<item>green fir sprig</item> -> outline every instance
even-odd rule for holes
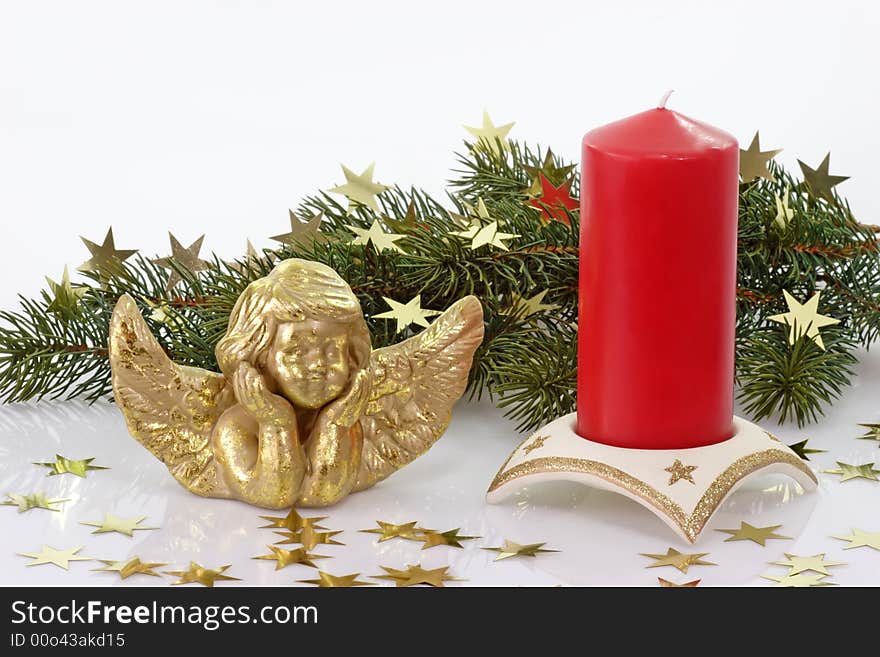
[[[577,353],[578,213],[569,213],[570,224],[546,220],[526,203],[532,179],[527,167],[541,167],[548,151],[512,141],[500,157],[470,143],[458,157],[448,197],[440,201],[419,190],[394,188],[379,195],[380,213],[359,205],[350,212],[346,200],[323,192],[304,199],[297,211],[303,217],[323,212],[322,231],[329,240],[265,250],[258,257],[226,262],[214,255],[207,270],[194,274],[175,264],[183,280],[171,292],[165,289],[168,272],[147,258],[135,257],[109,272],[88,274],[86,293],[62,309],[48,290],[35,299],[22,298],[18,311],[0,311],[0,395],[7,403],[47,397],[99,399],[110,394],[106,331],[114,303],[123,292],[133,295],[169,357],[180,363],[216,370],[214,347],[223,333],[236,298],[250,282],[264,275],[282,258],[299,257],[323,262],[338,271],[359,298],[377,348],[413,335],[413,327],[397,334],[395,322],[374,317],[388,309],[382,296],[405,302],[419,293],[424,308],[443,309],[467,293],[479,296],[485,307],[486,338],[476,354],[470,381],[471,396],[489,395],[525,431],[575,409]],[[813,196],[808,188],[778,165],[770,163],[775,180],[760,179],[740,186],[736,366],[739,400],[753,420],[773,416],[802,424],[814,421],[850,382],[857,347],[870,345],[880,334],[880,266],[875,226],[858,223],[845,201],[835,195],[833,203]],[[821,290],[821,312],[842,322],[822,329],[825,351],[806,336],[789,345],[787,328],[767,318],[786,310],[783,289],[802,301]],[[488,246],[471,249],[467,240],[451,236],[462,216],[472,217],[479,198],[504,232],[520,235],[508,241],[509,250]],[[351,244],[349,225],[367,229],[377,218],[406,237],[398,242],[404,253]],[[554,307],[526,315],[512,309],[513,294],[528,298],[546,289],[543,303]],[[787,197],[793,216],[781,224],[777,219],[777,197]],[[554,156],[557,167],[568,164]],[[577,174],[571,192],[577,194]]]

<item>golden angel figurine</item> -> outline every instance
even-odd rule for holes
[[[451,418],[452,406],[465,390],[473,355],[483,338],[482,306],[473,295],[456,302],[422,332],[396,345],[371,351],[370,337],[358,300],[343,279],[333,269],[315,262],[289,258],[246,288],[234,306],[225,335],[215,348],[221,374],[173,363],[150,332],[131,296],[120,297],[110,324],[109,353],[114,394],[132,435],[167,466],[174,477],[187,489],[201,496],[238,499],[265,508],[331,505],[349,494],[372,486],[426,451],[442,435]]]

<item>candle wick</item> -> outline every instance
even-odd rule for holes
[[[666,104],[671,95],[675,91],[672,89],[666,91],[660,100],[657,106],[658,109],[665,109]]]

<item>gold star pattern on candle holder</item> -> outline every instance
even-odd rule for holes
[[[859,439],[876,441],[880,442],[880,423],[860,423],[857,425],[867,429],[866,433],[859,437]]]
[[[318,544],[333,545],[345,545],[333,539],[333,537],[343,532],[335,531],[318,532],[312,527],[307,525],[301,530],[294,532],[288,531],[274,532],[284,538],[284,540],[276,541],[276,545],[291,544],[301,544],[305,550],[313,550]]]
[[[439,532],[426,529],[422,531],[421,539],[424,543],[422,550],[428,549],[437,546],[448,546],[456,548],[464,548],[459,541],[472,540],[480,538],[476,536],[462,536],[458,534],[460,527],[443,532]]]
[[[658,577],[658,582],[661,587],[668,588],[682,588],[697,587],[700,583],[702,579],[698,579],[687,582],[681,583],[681,584],[670,581],[660,577]]]
[[[379,252],[390,250],[405,253],[405,251],[395,242],[406,237],[406,235],[390,233],[385,233],[377,218],[372,223],[369,229],[365,229],[351,225],[346,227],[357,236],[350,243],[356,245],[361,245],[366,246],[372,243],[373,247]]]
[[[327,529],[317,523],[323,520],[327,520],[327,516],[321,517],[302,517],[294,508],[287,515],[282,517],[268,516],[259,516],[261,519],[269,521],[271,524],[259,526],[260,528],[281,529],[285,529],[294,532],[298,531],[307,526],[317,529]]]
[[[359,530],[362,533],[380,534],[380,537],[377,542],[379,543],[396,538],[401,538],[415,541],[419,541],[422,530],[416,527],[417,522],[409,522],[401,524],[394,524],[381,521],[376,521],[378,528]]]
[[[761,151],[759,132],[756,132],[748,148],[744,150],[740,148],[740,174],[743,183],[748,183],[758,178],[763,178],[770,181],[775,181],[774,177],[767,166],[769,161],[783,151],[779,149],[765,151]]]
[[[159,577],[162,575],[153,570],[168,565],[164,563],[147,563],[141,562],[140,558],[136,556],[124,561],[117,561],[100,559],[99,561],[106,565],[92,570],[96,571],[115,572],[119,574],[120,579],[126,579],[131,576],[136,575],[143,575]]]
[[[296,564],[317,568],[313,561],[314,559],[329,558],[325,555],[310,554],[305,548],[299,548],[291,550],[279,547],[275,545],[268,545],[271,554],[261,555],[253,557],[253,559],[275,561],[276,565],[275,570],[279,570],[288,566]]]
[[[544,549],[545,542],[529,544],[519,544],[511,540],[505,539],[500,547],[484,547],[483,550],[498,552],[498,556],[493,560],[496,561],[514,557],[535,557],[540,553],[547,553],[558,552],[558,550],[548,549]]]
[[[858,529],[854,528],[850,536],[831,536],[833,538],[844,541],[848,541],[851,543],[842,549],[851,549],[861,547],[869,547],[880,552],[880,532],[876,533],[871,533]]]
[[[293,211],[289,209],[289,216],[291,228],[290,232],[272,236],[270,239],[277,241],[285,245],[297,248],[306,248],[316,243],[321,244],[329,241],[329,237],[320,231],[320,227],[323,220],[323,212],[318,212],[305,221],[299,219]]]
[[[804,185],[808,188],[811,194],[816,198],[820,198],[824,199],[830,203],[836,203],[833,191],[834,187],[848,179],[848,176],[830,175],[829,171],[830,161],[830,153],[827,153],[825,157],[815,171],[799,159],[798,162],[804,177]]]
[[[18,506],[18,513],[22,513],[34,509],[42,509],[55,512],[61,511],[53,506],[69,501],[68,499],[48,499],[43,492],[39,491],[31,494],[25,495],[14,494],[8,493],[6,501],[0,503],[0,505],[14,506]]]
[[[170,270],[169,278],[166,282],[165,289],[170,291],[183,280],[173,263],[193,274],[209,268],[209,263],[199,258],[199,254],[205,235],[201,236],[185,249],[177,238],[169,232],[169,236],[172,252],[171,256],[156,259],[152,261],[160,267]]]
[[[767,540],[775,539],[784,540],[791,540],[791,537],[785,536],[775,533],[782,525],[759,527],[753,526],[741,520],[741,526],[737,529],[716,529],[716,531],[731,535],[724,541],[727,542],[749,540],[762,546],[765,546]]]
[[[107,280],[111,275],[120,273],[122,269],[121,264],[138,250],[116,250],[112,227],[110,227],[101,246],[83,237],[80,237],[92,256],[78,267],[78,271],[95,273],[101,281]]]
[[[346,180],[345,184],[332,188],[329,192],[344,195],[349,201],[349,214],[359,205],[368,207],[376,212],[381,212],[376,199],[377,195],[392,188],[373,181],[375,163],[371,163],[359,176],[345,166],[341,165]]]
[[[114,532],[133,537],[133,532],[140,530],[155,530],[159,527],[143,527],[138,525],[147,517],[143,516],[128,518],[122,518],[106,512],[103,522],[95,522],[81,521],[80,524],[98,528],[91,533],[97,534]]]
[[[421,565],[409,565],[406,570],[401,570],[380,566],[387,574],[373,576],[377,579],[386,579],[395,581],[397,587],[405,587],[417,585],[429,585],[435,587],[444,587],[444,582],[449,581],[463,581],[465,580],[448,575],[448,566],[427,570],[422,568]]]
[[[515,292],[511,293],[510,300],[510,306],[499,311],[499,314],[506,315],[513,315],[524,319],[530,316],[546,311],[555,310],[559,308],[559,304],[544,304],[543,299],[549,291],[546,289],[539,292],[527,299]]]
[[[353,587],[360,586],[374,586],[372,582],[361,581],[357,579],[361,573],[355,573],[347,575],[335,576],[323,571],[318,570],[318,579],[313,579],[297,580],[298,582],[308,584],[313,584],[323,588]]]
[[[715,566],[717,564],[703,560],[702,557],[706,556],[710,553],[682,553],[676,549],[669,547],[666,554],[639,553],[641,555],[655,560],[655,562],[644,567],[649,568],[654,568],[668,566],[674,567],[683,573],[687,573],[690,567],[696,565],[704,565]]]
[[[503,150],[509,150],[509,144],[507,136],[510,131],[515,124],[513,122],[499,126],[495,126],[490,117],[488,112],[484,110],[482,120],[482,127],[463,126],[470,134],[477,138],[474,147],[491,154],[496,157],[500,157]]]
[[[53,298],[47,308],[49,312],[63,315],[67,313],[73,313],[76,309],[77,305],[84,295],[88,292],[89,288],[81,285],[73,286],[70,282],[68,267],[65,265],[60,283],[56,282],[48,277],[45,277]]]
[[[547,435],[538,435],[526,445],[523,448],[524,453],[528,455],[533,451],[542,447],[546,441],[551,437]]]
[[[57,453],[54,462],[35,462],[32,464],[49,468],[48,476],[53,476],[65,474],[71,474],[85,479],[88,471],[101,470],[110,469],[103,466],[94,466],[90,463],[95,460],[95,457],[85,459],[77,460],[70,459]]]
[[[826,350],[819,330],[822,327],[839,324],[841,320],[819,314],[818,307],[821,292],[816,292],[805,304],[801,304],[786,290],[782,290],[788,307],[788,312],[770,316],[768,320],[788,325],[789,329],[788,341],[792,346],[803,334],[813,340],[820,349]]]
[[[867,463],[858,465],[854,465],[837,461],[838,468],[834,469],[828,469],[821,471],[824,473],[837,475],[841,476],[840,483],[859,478],[874,481],[880,481],[877,476],[880,471],[874,468],[874,463]]]
[[[670,487],[680,480],[684,480],[690,482],[691,484],[695,484],[692,473],[696,470],[698,466],[688,465],[683,464],[680,459],[675,459],[674,463],[666,468],[664,468],[664,471],[670,473],[670,477],[668,483]]]
[[[442,314],[441,311],[425,309],[421,308],[421,295],[418,294],[405,304],[396,301],[387,297],[382,298],[391,308],[391,310],[373,316],[378,319],[392,319],[397,321],[397,333],[402,331],[412,324],[428,328],[429,324],[427,317]]]
[[[789,566],[789,575],[797,575],[804,572],[811,571],[815,573],[826,575],[830,575],[828,567],[847,565],[843,562],[825,561],[825,553],[804,557],[789,553],[785,553],[786,560],[771,562],[772,565]]]
[[[577,165],[572,164],[560,167],[556,165],[556,160],[551,149],[548,148],[541,166],[534,166],[524,165],[523,169],[529,176],[531,183],[526,193],[532,196],[539,196],[542,191],[541,178],[542,176],[555,185],[559,185],[570,178]]]
[[[180,578],[171,585],[182,585],[192,583],[197,583],[210,588],[214,587],[216,581],[239,581],[241,579],[223,574],[232,566],[226,565],[213,569],[204,567],[196,562],[191,561],[188,570],[184,571],[165,571],[165,574]]]
[[[46,564],[52,564],[65,570],[69,570],[69,565],[71,561],[92,561],[92,557],[78,556],[82,546],[66,549],[57,549],[43,544],[39,553],[18,553],[19,555],[33,559],[27,566],[34,566]]]
[[[807,447],[808,439],[806,439],[787,446],[802,459],[806,461],[810,460],[808,454],[824,453],[828,450],[815,449]]]
[[[827,586],[836,585],[832,582],[823,581],[826,575],[818,574],[792,574],[790,573],[782,576],[762,575],[761,578],[776,582],[773,587],[806,587]]]

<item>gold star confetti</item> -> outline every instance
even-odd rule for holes
[[[68,549],[59,550],[43,544],[39,553],[17,553],[21,556],[29,557],[34,560],[26,565],[33,566],[45,564],[52,564],[64,569],[68,570],[71,561],[89,561],[94,560],[90,557],[80,556],[76,556],[82,548],[81,546]]]
[[[774,565],[788,566],[790,569],[788,575],[796,575],[807,571],[811,571],[825,575],[830,575],[828,567],[847,565],[842,562],[825,561],[825,555],[824,553],[806,557],[785,553],[786,560],[782,561],[770,562]]]
[[[412,324],[424,327],[428,327],[429,323],[426,318],[432,316],[441,314],[441,311],[425,309],[421,308],[421,295],[418,294],[405,304],[396,301],[387,297],[383,297],[384,301],[391,307],[391,310],[375,315],[374,318],[389,319],[394,319],[397,323],[397,332],[400,332]]]
[[[383,230],[378,220],[374,220],[369,229],[365,229],[355,226],[348,226],[346,227],[357,236],[350,243],[356,245],[361,245],[366,246],[371,243],[377,251],[391,250],[404,253],[406,252],[395,242],[406,237],[406,235],[387,233]]]
[[[313,584],[323,588],[347,587],[364,586],[374,586],[374,583],[356,580],[360,573],[339,576],[335,576],[323,571],[318,570],[319,579],[296,580],[300,583]]]
[[[404,587],[424,584],[436,587],[443,587],[445,581],[464,581],[448,575],[448,566],[429,570],[424,569],[419,565],[411,565],[405,570],[399,570],[382,566],[380,567],[387,572],[385,575],[381,575],[373,576],[377,579],[387,579],[395,581],[397,587]]]
[[[476,536],[465,536],[457,535],[461,528],[457,528],[443,532],[439,532],[431,530],[423,530],[421,539],[424,543],[422,550],[428,549],[437,546],[448,546],[458,548],[463,548],[460,541],[480,538]]]
[[[345,184],[332,188],[330,192],[346,196],[349,201],[349,213],[360,204],[370,208],[376,212],[380,211],[376,196],[392,187],[373,182],[373,178],[375,163],[371,163],[360,175],[356,175],[353,171],[342,165],[343,172],[346,179]]]
[[[147,517],[143,516],[128,518],[122,518],[106,512],[103,522],[87,522],[83,521],[79,524],[96,527],[98,528],[92,534],[115,532],[132,537],[134,531],[141,530],[155,530],[159,527],[142,527],[138,525]]]
[[[502,151],[509,149],[509,144],[507,138],[508,134],[514,125],[514,122],[496,127],[492,122],[488,112],[484,110],[482,121],[482,127],[479,128],[467,126],[462,126],[477,139],[475,147],[485,151],[497,157],[501,155]]]
[[[269,238],[291,247],[302,248],[308,247],[316,243],[326,243],[330,239],[319,230],[323,219],[323,212],[318,212],[305,221],[300,220],[292,210],[289,210],[291,228],[290,232],[273,236]]]
[[[231,566],[227,565],[221,566],[215,569],[206,568],[191,560],[188,571],[165,571],[165,574],[180,578],[171,585],[180,585],[192,583],[198,583],[207,587],[212,588],[216,581],[240,581],[239,578],[228,576],[224,574]]]
[[[853,528],[851,536],[832,536],[832,538],[851,542],[842,549],[851,549],[861,547],[868,547],[880,551],[880,533],[869,533],[859,529]]]
[[[494,246],[502,250],[508,250],[508,246],[503,241],[520,236],[516,234],[505,233],[498,230],[498,221],[493,219],[490,215],[483,200],[479,198],[476,211],[478,217],[473,219],[465,230],[451,231],[450,235],[461,237],[470,241],[469,249],[474,250],[486,245]],[[483,225],[482,220],[489,220],[489,224]]]
[[[880,470],[873,469],[874,463],[869,463],[858,465],[847,464],[843,462],[837,461],[838,469],[828,469],[821,471],[828,474],[841,475],[840,482],[845,482],[852,479],[859,478],[875,481],[880,481],[877,476],[880,472]]]
[[[787,290],[783,290],[784,295],[789,311],[785,313],[769,316],[769,320],[789,325],[789,344],[794,344],[803,334],[812,339],[822,350],[826,349],[818,329],[823,327],[838,324],[841,320],[819,314],[818,307],[821,292],[816,292],[806,303],[800,304]]]
[[[668,485],[672,485],[680,480],[684,480],[689,482],[695,484],[692,474],[697,468],[699,466],[685,465],[679,459],[675,459],[674,463],[663,470],[671,474],[670,475]]]
[[[813,196],[817,198],[822,198],[831,203],[836,203],[832,188],[848,179],[848,176],[829,175],[830,153],[828,153],[818,167],[814,170],[798,159],[798,163],[802,171],[804,178],[804,183],[809,189]]]
[[[58,454],[57,453],[55,462],[34,462],[34,465],[48,467],[50,470],[46,476],[52,476],[64,474],[72,474],[86,479],[86,472],[94,470],[104,470],[109,468],[101,466],[93,466],[91,463],[95,457],[79,460],[72,460]]]
[[[290,565],[299,564],[317,568],[312,559],[328,558],[326,555],[320,555],[312,554],[303,548],[299,548],[291,550],[278,547],[274,545],[268,545],[267,547],[271,552],[271,554],[256,556],[252,559],[276,561],[276,565],[275,570],[279,570]]]
[[[790,540],[791,537],[776,534],[775,530],[780,528],[781,525],[770,526],[766,527],[757,527],[753,526],[741,520],[741,525],[739,529],[717,529],[717,531],[731,535],[724,542],[750,540],[762,546],[765,546],[766,541],[772,539],[779,539]]]
[[[185,319],[171,306],[164,302],[155,303],[147,299],[147,303],[152,309],[150,315],[150,319],[165,326],[169,331],[173,331],[183,326]]]
[[[544,304],[543,299],[549,291],[545,289],[527,299],[515,292],[511,293],[511,302],[509,307],[500,311],[499,314],[517,316],[523,318],[545,311],[555,310],[559,308],[559,304]]]
[[[51,302],[47,307],[47,310],[54,313],[63,315],[67,313],[75,312],[79,300],[88,292],[89,288],[81,285],[71,286],[68,267],[65,265],[60,284],[47,277],[46,280],[53,298]]]
[[[787,446],[798,455],[802,460],[809,461],[808,454],[824,453],[828,450],[815,449],[807,447],[808,439],[806,439]]]
[[[560,185],[569,179],[574,170],[576,165],[573,164],[560,167],[556,165],[556,159],[551,149],[548,148],[541,167],[524,165],[523,168],[530,177],[531,184],[526,193],[532,196],[540,196],[542,192],[541,175],[548,180],[554,185]]]
[[[363,533],[367,533],[380,534],[379,543],[395,538],[400,538],[417,541],[421,539],[416,535],[422,531],[416,528],[417,522],[410,522],[397,525],[381,521],[377,521],[378,528],[359,530]]]
[[[27,495],[21,495],[8,493],[6,501],[0,503],[0,505],[18,506],[18,513],[22,513],[34,509],[42,509],[56,512],[60,510],[52,506],[68,501],[68,499],[48,499],[43,492],[38,492]]]
[[[508,540],[504,540],[501,547],[480,548],[489,551],[494,551],[500,554],[494,559],[496,561],[508,558],[521,556],[534,557],[539,553],[559,552],[558,550],[546,549],[542,547],[547,543],[521,544]]]
[[[183,280],[177,269],[173,266],[175,264],[192,274],[209,268],[210,264],[198,257],[205,235],[201,236],[188,247],[184,248],[173,234],[169,233],[169,238],[172,250],[172,256],[153,260],[154,264],[171,271],[165,287],[167,291],[171,291],[175,286]]]
[[[748,183],[760,177],[770,181],[775,180],[767,165],[769,161],[782,152],[782,149],[764,151],[760,151],[759,132],[756,132],[751,142],[750,146],[746,150],[740,149],[740,175],[744,183]]]
[[[397,220],[390,217],[384,217],[383,220],[387,227],[396,232],[410,232],[417,229],[430,230],[430,225],[419,221],[414,197],[408,205],[406,214],[403,220]]]
[[[292,509],[285,517],[263,516],[259,516],[261,519],[269,521],[270,524],[261,526],[260,528],[285,529],[294,532],[298,531],[307,526],[317,529],[327,529],[316,523],[328,518],[326,517],[310,517],[306,518],[299,515],[295,509]]]
[[[684,587],[696,587],[700,584],[701,580],[699,579],[694,580],[680,584],[658,577],[658,582],[661,587],[673,588]]]
[[[656,560],[656,562],[645,567],[648,568],[654,568],[658,567],[671,566],[686,574],[690,566],[697,565],[718,565],[712,562],[705,561],[701,558],[708,555],[708,553],[682,553],[675,549],[670,547],[665,554],[640,553],[640,555]]]
[[[774,195],[777,211],[774,220],[781,230],[785,228],[794,216],[794,210],[789,207],[790,190],[787,186],[782,197],[774,193]]]
[[[858,427],[859,426],[867,429],[866,433],[858,438],[860,439],[877,441],[880,442],[880,424],[876,423],[859,423]]]
[[[168,565],[164,563],[142,563],[139,557],[135,556],[125,561],[98,560],[106,565],[100,568],[92,569],[95,571],[118,572],[121,579],[126,579],[131,576],[136,575],[161,576],[160,573],[155,572],[154,569]]]
[[[226,263],[231,270],[245,275],[250,270],[255,270],[259,271],[259,267],[264,264],[270,264],[270,259],[264,254],[258,253],[249,239],[247,239],[246,244],[245,257],[240,261],[234,261]]]
[[[311,526],[307,525],[301,530],[294,532],[287,531],[275,533],[285,538],[285,540],[277,541],[276,544],[301,544],[305,550],[313,550],[318,544],[337,545],[345,545],[333,539],[334,536],[343,532],[337,531],[318,532]]]
[[[91,258],[78,267],[78,271],[95,273],[102,281],[114,274],[119,274],[122,270],[121,263],[136,253],[136,250],[116,250],[112,227],[109,227],[102,245],[99,245],[85,238],[80,238],[89,250]]]
[[[529,444],[525,445],[523,449],[525,454],[529,454],[532,451],[541,448],[544,444],[551,436],[543,435],[541,436],[536,436]]]
[[[788,574],[781,576],[761,575],[762,578],[776,582],[775,587],[804,587],[827,586],[836,585],[832,582],[823,581],[826,575],[818,574],[811,575],[801,574]]]

